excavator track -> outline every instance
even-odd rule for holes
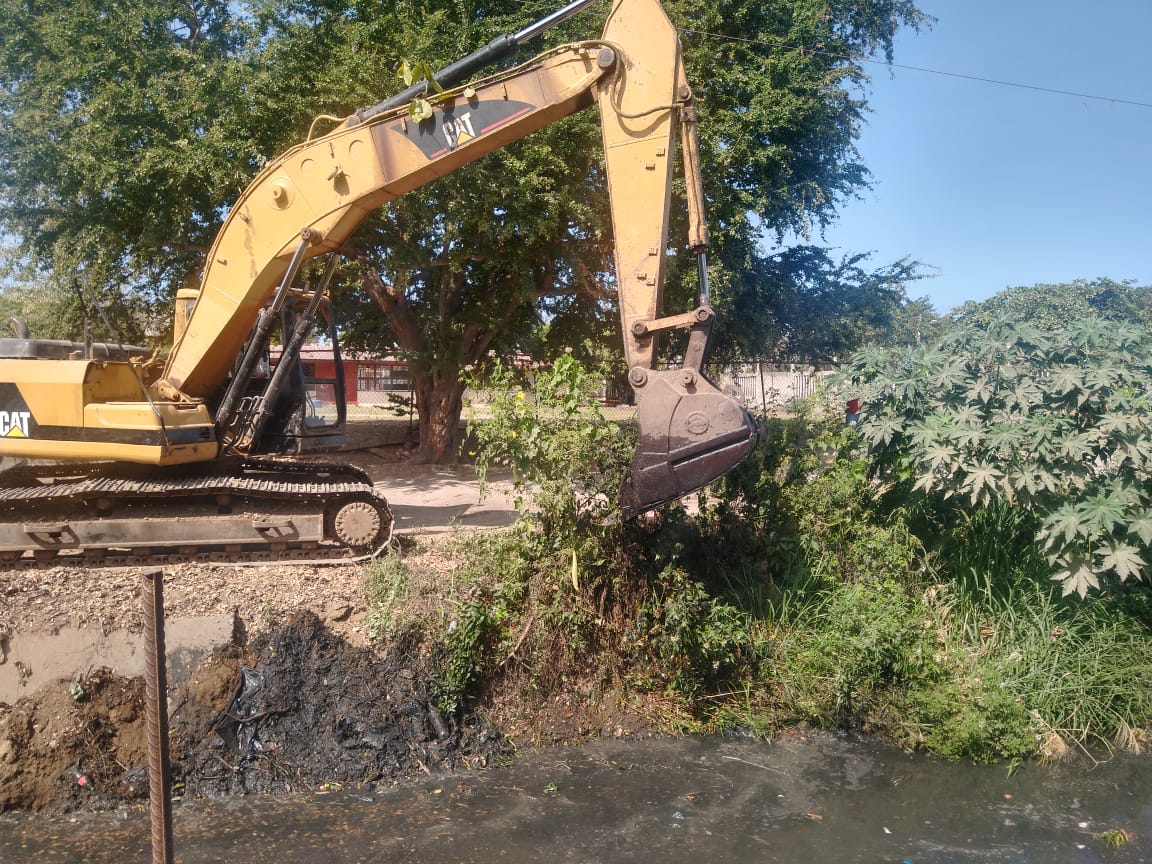
[[[367,560],[379,554],[391,541],[393,521],[390,509],[363,469],[349,464],[281,459],[244,459],[205,468],[196,466],[160,471],[111,464],[24,466],[0,474],[0,569],[68,565],[107,567],[196,562],[252,565],[282,561],[313,564],[346,563]]]

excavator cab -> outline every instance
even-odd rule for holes
[[[339,451],[344,445],[347,413],[345,385],[338,335],[328,301],[322,300],[311,310],[312,301],[304,297],[292,297],[279,310],[279,321],[269,332],[266,346],[247,380],[237,413],[237,428],[247,428],[247,434],[241,437],[243,445],[235,448],[246,455],[302,455]],[[285,350],[290,341],[282,334],[293,334],[305,316],[312,317],[310,342]],[[259,412],[265,415],[257,428],[252,427],[252,420]]]
[[[298,357],[287,359],[294,366],[288,373],[288,384],[278,397],[273,413],[256,446],[256,451],[263,454],[301,455],[311,453],[333,452],[342,448],[345,439],[346,399],[339,342],[328,302],[322,302],[317,310],[312,341],[301,349]],[[291,333],[299,316],[305,313],[306,301],[286,303],[281,312],[280,333]],[[266,386],[283,357],[283,341],[274,335],[269,351],[269,377],[262,383]]]

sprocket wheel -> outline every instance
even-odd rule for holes
[[[337,512],[333,521],[333,528],[336,539],[344,545],[357,550],[372,549],[380,538],[384,525],[380,511],[370,503],[362,501],[353,501],[342,506]]]

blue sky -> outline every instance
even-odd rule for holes
[[[843,252],[874,251],[871,262],[878,266],[906,256],[922,261],[936,277],[909,285],[911,297],[928,296],[941,313],[968,301],[983,299],[1009,286],[1108,277],[1152,286],[1152,108],[990,84],[868,63],[872,76],[869,120],[858,146],[873,176],[874,188],[841,208],[840,220],[826,231],[822,242]],[[893,63],[1152,104],[1152,0],[1018,2],[987,0],[921,0],[920,8],[937,19],[931,29],[900,34]]]

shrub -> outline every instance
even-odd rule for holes
[[[1085,319],[1051,331],[998,319],[988,325],[964,322],[936,346],[890,351],[873,347],[858,354],[844,374],[867,401],[859,430],[877,476],[905,486],[907,492],[961,500],[970,509],[1006,503],[1036,516],[1035,540],[1052,565],[1065,593],[1085,594],[1107,580],[1147,578],[1147,553],[1152,540],[1152,340],[1146,330],[1136,325]]]
[[[638,628],[659,664],[658,676],[678,692],[691,698],[700,695],[719,682],[728,682],[739,673],[748,673],[744,666],[753,659],[749,635],[750,623],[747,614],[709,593],[703,584],[695,580],[682,568],[670,566],[661,572],[638,618]]]
[[[802,714],[823,724],[839,726],[870,723],[890,726],[897,721],[891,706],[899,701],[899,694],[919,678],[932,673],[932,647],[924,631],[925,614],[919,602],[892,580],[836,586],[822,590],[807,603],[792,625],[799,630],[782,661],[784,673],[796,689],[796,707]]]
[[[472,381],[474,386],[484,386],[491,395],[488,418],[470,418],[469,431],[475,441],[476,472],[484,484],[490,464],[505,465],[513,470],[518,506],[524,511],[531,496],[532,517],[547,533],[569,539],[609,521],[619,521],[617,497],[635,445],[635,436],[604,417],[596,395],[604,378],[584,367],[569,354],[563,354],[548,368],[537,370],[531,390],[518,371],[502,365],[491,368],[484,379]]]

